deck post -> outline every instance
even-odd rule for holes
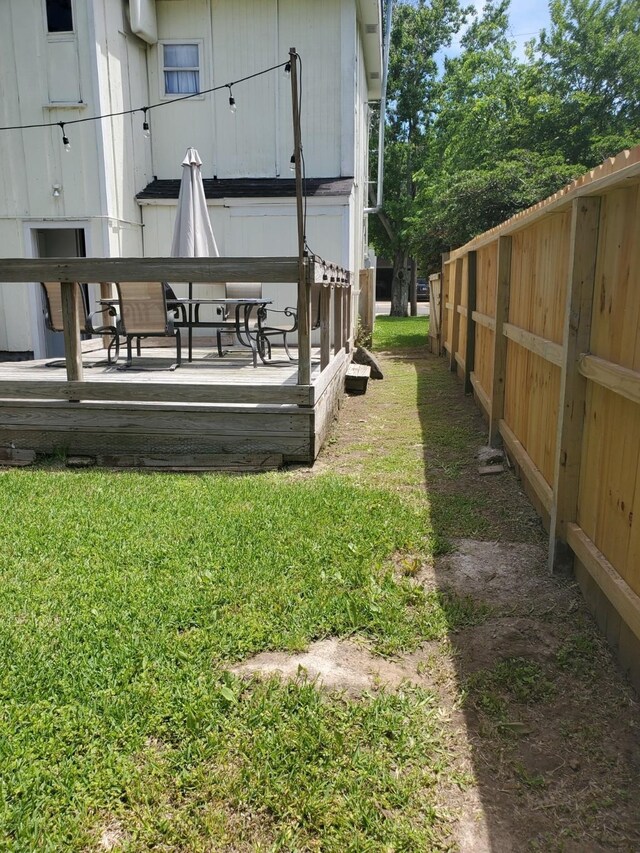
[[[575,199],[572,203],[571,236],[563,338],[563,354],[557,424],[552,506],[550,512],[548,564],[550,572],[569,570],[573,563],[573,557],[567,542],[567,526],[576,521],[582,450],[582,439],[586,406],[587,380],[579,371],[579,356],[589,350],[590,344],[601,200],[598,196]]]
[[[342,310],[343,306],[341,289],[336,283],[331,287],[334,291],[334,354],[339,353],[343,345],[343,325]]]
[[[303,202],[302,171],[302,157],[299,88],[298,77],[298,56],[296,50],[293,46],[289,51],[293,120],[294,156],[296,191],[297,230],[298,244],[298,297],[297,301],[298,317],[298,385],[309,385],[311,378],[311,340],[310,329],[311,323],[310,284],[307,278],[307,266],[305,262],[305,245],[306,241]],[[315,262],[310,265],[311,272],[315,275]]]
[[[81,381],[83,377],[82,352],[81,346],[79,316],[78,311],[79,307],[78,302],[80,296],[78,287],[75,282],[62,281],[61,286],[61,294],[65,353],[67,376],[68,381]]]
[[[320,328],[321,366],[321,371],[327,367],[330,361],[331,337],[331,324],[330,320],[331,298],[331,287],[322,285],[320,296]]]
[[[499,439],[499,425],[504,416],[504,409],[506,377],[507,340],[504,334],[504,325],[508,323],[510,290],[512,241],[511,236],[502,236],[498,238],[497,259],[497,278],[495,312],[495,322],[493,364],[493,379],[490,406],[489,445],[495,447]]]

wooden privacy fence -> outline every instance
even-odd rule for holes
[[[549,531],[549,565],[552,570],[575,561],[576,574],[610,640],[640,680],[640,416],[640,146],[617,156],[542,202],[452,252],[443,264],[442,338],[452,371],[457,371],[489,420],[489,442],[503,441]]]

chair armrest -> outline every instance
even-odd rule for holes
[[[118,318],[116,307],[112,305],[108,305],[98,309],[87,316],[86,321],[86,327],[88,332],[98,334],[103,332],[116,333],[116,329]],[[94,319],[97,315],[106,313],[115,320],[112,325],[105,325],[95,326]]]

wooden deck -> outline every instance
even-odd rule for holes
[[[98,464],[194,469],[275,467],[286,462],[312,463],[318,454],[342,397],[353,339],[350,271],[305,255],[301,249],[297,258],[102,258],[0,259],[0,282],[60,281],[67,368],[46,367],[44,362],[0,363],[0,461],[18,461],[40,453],[90,456]],[[214,349],[199,350],[196,360],[169,371],[174,355],[170,348],[144,350],[142,361],[134,361],[133,369],[123,370],[102,364],[105,353],[86,352],[80,333],[77,282],[99,282],[102,298],[109,297],[113,281],[123,287],[138,281],[297,283],[297,364],[280,359],[278,364],[254,366],[247,349],[220,359]],[[311,288],[322,284],[319,308],[319,351],[311,346]]]
[[[168,348],[145,349],[130,369],[105,364],[106,351],[83,352],[83,382],[67,382],[64,367],[46,367],[48,361],[0,362],[0,462],[30,458],[34,454],[54,454],[91,457],[97,464],[193,470],[274,468],[286,462],[311,463],[319,452],[340,402],[349,358],[344,348],[321,373],[319,350],[312,350],[310,385],[298,384],[298,364],[286,360],[283,352],[274,351],[274,363],[253,368],[249,352],[233,352],[221,359],[213,348],[194,349],[194,361],[169,370],[175,359],[175,350]]]

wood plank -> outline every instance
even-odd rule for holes
[[[327,367],[331,359],[331,288],[323,286],[320,293],[320,340],[321,362],[321,372]]]
[[[0,428],[20,430],[78,431],[131,432],[146,432],[150,435],[165,433],[196,435],[223,434],[273,434],[304,435],[307,429],[307,418],[301,415],[302,407],[284,406],[277,412],[266,413],[262,406],[242,411],[225,411],[225,407],[191,407],[187,406],[163,409],[153,406],[121,405],[84,402],[72,404],[59,401],[42,406],[32,402],[0,405]]]
[[[453,294],[451,336],[451,345],[449,367],[452,372],[456,372],[456,359],[459,343],[460,315],[457,309],[461,302],[462,288],[463,262],[463,258],[459,258],[456,263]]]
[[[636,403],[640,403],[640,372],[626,368],[587,353],[582,353],[578,359],[578,369],[581,376],[607,389]]]
[[[589,347],[597,254],[601,200],[597,196],[573,201],[571,235],[569,250],[569,275],[566,290],[561,377],[553,483],[554,500],[550,513],[550,530],[548,554],[549,572],[559,571],[569,573],[573,561],[566,545],[567,524],[576,522],[586,400],[586,381],[578,369],[578,355]]]
[[[78,286],[75,281],[63,281],[61,285],[61,291],[63,330],[67,379],[71,381],[82,381],[83,377],[82,348],[80,335],[79,312],[79,301],[81,297]]]
[[[562,345],[541,337],[509,323],[503,323],[503,333],[506,337],[528,350],[557,366],[561,366],[563,358],[563,349]]]
[[[467,295],[467,306],[465,309],[465,316],[467,321],[464,377],[464,389],[466,394],[473,392],[470,376],[475,368],[475,348],[476,344],[475,329],[475,324],[473,319],[473,315],[476,306],[477,288],[477,253],[474,251],[469,253],[468,257],[467,276],[468,280]]]
[[[331,361],[325,370],[315,379],[311,390],[310,401],[309,405],[315,405],[325,392],[327,387],[334,381],[334,377],[344,369],[346,369],[345,364],[349,364],[349,355],[342,349]]]
[[[67,281],[103,282],[114,281],[144,281],[205,282],[260,281],[274,283],[298,282],[298,259],[294,257],[264,257],[174,258],[170,257],[148,258],[82,258],[46,259],[0,258],[0,282]]]
[[[151,381],[144,382],[90,381],[70,381],[64,382],[11,380],[1,379],[0,384],[0,399],[40,399],[138,401],[188,403],[292,403],[310,406],[314,387],[295,385],[276,386],[236,385],[214,383],[174,383]]]
[[[282,466],[284,457],[280,454],[261,453],[227,454],[216,454],[196,453],[171,455],[153,454],[118,454],[98,455],[96,461],[101,465],[112,467],[135,468],[143,468],[176,472],[185,471],[237,471],[248,472],[253,471],[276,470]]]
[[[640,639],[640,598],[620,576],[613,566],[586,535],[578,525],[570,522],[567,526],[567,542],[577,557],[635,635]]]
[[[475,372],[470,373],[470,381],[474,392],[486,415],[489,416],[490,412],[490,399],[479,381]]]
[[[495,332],[496,323],[495,318],[491,317],[487,315],[474,310],[472,313],[472,316],[475,323],[491,330]]]
[[[503,419],[498,426],[507,449],[525,476],[544,508],[549,512],[553,501],[553,496],[551,488],[538,468],[533,462],[522,444],[508,426]]]

